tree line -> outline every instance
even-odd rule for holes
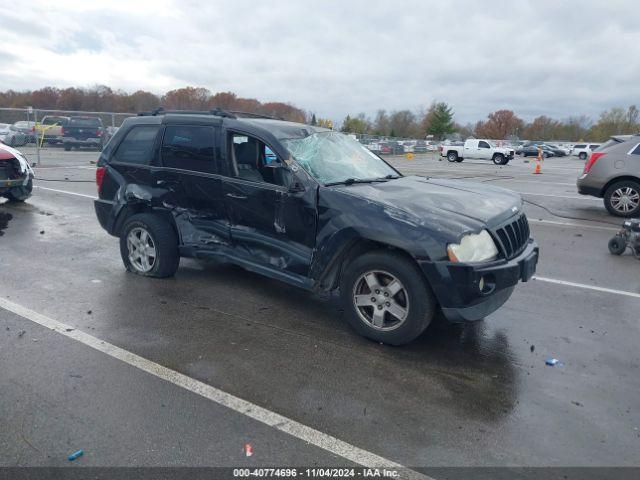
[[[409,110],[391,111],[379,110],[373,119],[362,113],[355,116],[347,115],[342,124],[342,132],[404,138],[462,139],[470,137],[503,140],[517,140],[521,139],[534,140],[603,141],[613,135],[622,134],[634,134],[640,132],[640,113],[636,105],[630,105],[627,109],[616,107],[603,111],[595,121],[586,116],[573,116],[563,120],[557,120],[545,115],[538,116],[530,122],[526,122],[511,110],[503,109],[490,113],[485,120],[463,125],[455,121],[453,108],[444,102],[435,102],[425,111],[413,112]]]
[[[378,110],[372,119],[363,113],[354,116],[349,115],[342,121],[341,132],[405,138],[463,139],[473,136],[477,138],[506,139],[589,141],[604,141],[611,135],[638,133],[640,129],[640,113],[634,104],[625,109],[617,107],[603,111],[595,121],[588,116],[574,116],[561,120],[542,115],[527,123],[511,110],[498,110],[491,113],[486,118],[475,123],[461,124],[456,121],[453,109],[448,103],[435,101],[428,108],[412,111],[407,109],[394,111]],[[271,116],[288,120],[333,128],[333,123],[330,119],[316,117],[315,113],[306,111],[289,103],[277,102],[262,102],[256,99],[239,97],[234,92],[223,92],[213,93],[206,88],[189,86],[168,91],[161,96],[142,89],[131,93],[101,85],[88,88],[66,88],[46,87],[36,90],[22,91],[8,90],[0,93],[0,107],[24,108],[28,106],[43,110],[92,111],[134,113],[153,110],[159,106],[169,109],[184,110],[207,110],[218,107],[227,110],[234,110]]]
[[[17,91],[11,90],[0,92],[0,107],[24,108],[30,106],[42,110],[54,110],[135,113],[152,110],[160,106],[166,109],[185,110],[208,110],[215,108],[261,114],[298,122],[307,122],[306,112],[288,103],[276,102],[261,102],[256,99],[239,97],[233,92],[212,93],[207,88],[193,87],[186,87],[172,90],[160,95],[141,90],[130,93],[120,90],[114,90],[107,86],[100,85],[88,88],[78,88],[72,87],[61,89],[52,86],[30,91]]]

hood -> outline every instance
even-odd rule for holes
[[[413,176],[406,176],[391,181],[366,184],[356,184],[332,187],[345,193],[403,211],[418,220],[425,219],[432,219],[435,215],[447,218],[474,230],[487,226],[491,228],[511,217],[522,210],[522,200],[518,194],[509,190],[484,184],[464,181]]]

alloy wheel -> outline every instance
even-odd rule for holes
[[[627,214],[637,209],[640,204],[640,193],[633,188],[629,187],[622,187],[615,190],[611,195],[610,202],[613,209],[620,213]]]
[[[352,297],[354,306],[361,320],[371,328],[381,331],[389,331],[394,330],[401,326],[407,318],[409,313],[409,301],[407,292],[401,281],[389,272],[376,270],[367,272],[360,276],[354,285]]]
[[[146,273],[152,270],[155,264],[157,257],[157,253],[154,241],[148,231],[141,227],[136,227],[131,230],[127,237],[128,258],[133,268],[142,273]]]

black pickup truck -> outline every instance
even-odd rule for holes
[[[63,129],[63,144],[66,151],[70,151],[74,147],[90,147],[102,150],[104,143],[104,129],[102,121],[99,117],[83,116],[72,116],[68,123]]]

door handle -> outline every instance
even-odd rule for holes
[[[226,196],[231,198],[245,200],[247,199],[247,196],[243,195],[236,194],[232,193],[227,193]]]

